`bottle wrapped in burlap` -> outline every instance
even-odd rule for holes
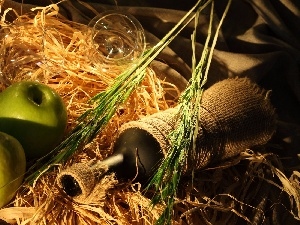
[[[272,136],[276,128],[276,124],[275,111],[268,97],[268,92],[262,89],[247,78],[235,78],[221,81],[215,84],[203,92],[199,117],[199,129],[196,144],[196,151],[191,151],[186,164],[185,172],[200,169],[205,167],[209,164],[224,160],[239,155],[242,151],[255,146],[266,144]],[[120,128],[120,133],[124,132],[129,128],[137,128],[145,130],[154,137],[160,144],[162,152],[166,156],[170,146],[168,136],[171,131],[175,129],[179,107],[175,107],[143,118],[137,121],[132,121],[125,124]]]
[[[246,78],[236,78],[234,79],[226,79],[215,84],[203,92],[199,116],[199,127],[195,151],[189,151],[188,160],[182,171],[186,174],[193,170],[201,169],[212,163],[216,163],[238,155],[243,151],[254,146],[263,145],[267,143],[275,131],[276,127],[276,121],[274,109],[271,104],[268,98],[268,92],[264,90]],[[72,179],[72,188],[77,187],[81,193],[74,196],[75,200],[81,202],[91,202],[99,193],[102,197],[105,191],[100,191],[104,183],[98,179],[107,169],[102,162],[93,162],[90,164],[75,164],[60,173],[58,177],[59,185],[63,188],[67,188],[62,179]],[[179,119],[178,114],[179,107],[175,107],[149,116],[144,117],[137,121],[131,121],[121,126],[119,130],[119,136],[128,129],[134,128],[143,130],[154,138],[159,144],[160,149],[166,158],[171,145],[169,138],[170,132],[174,130]],[[111,183],[105,190],[113,185],[115,181],[107,183]]]

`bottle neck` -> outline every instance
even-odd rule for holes
[[[61,185],[65,193],[72,197],[78,196],[84,192],[83,190],[89,189],[90,192],[93,187],[84,188],[84,181],[89,180],[93,180],[96,182],[104,176],[108,172],[114,172],[116,175],[118,180],[124,180],[122,181],[133,180],[143,183],[148,181],[159,164],[164,157],[158,142],[153,136],[146,131],[138,128],[130,128],[121,133],[117,139],[114,146],[114,154],[101,161],[93,161],[92,164],[84,164],[85,170],[78,169],[76,165],[72,165],[70,169],[72,172],[64,174],[60,178]],[[86,178],[90,175],[89,179]]]
[[[124,160],[125,158],[123,153],[122,152],[118,152],[120,153],[114,154],[112,155],[103,160],[98,162],[97,164],[99,163],[104,164],[108,167],[108,171],[114,171],[115,168],[121,167],[124,162]],[[92,167],[94,167],[93,165]]]

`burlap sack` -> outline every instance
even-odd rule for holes
[[[272,136],[275,131],[276,125],[275,111],[268,98],[268,92],[262,89],[256,84],[252,83],[248,78],[237,78],[235,79],[226,79],[213,85],[204,92],[202,98],[200,116],[199,120],[200,124],[196,145],[196,152],[190,151],[187,164],[187,170],[199,169],[217,161],[228,159],[239,154],[248,148],[265,144]],[[166,155],[170,146],[168,135],[176,126],[178,107],[174,108],[145,117],[137,121],[132,121],[125,124],[120,128],[120,133],[126,132],[126,129],[134,127],[145,130],[151,134],[160,144],[163,153]]]

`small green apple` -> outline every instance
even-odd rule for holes
[[[59,94],[47,85],[32,81],[23,81],[13,84],[0,93],[0,131],[4,132],[13,136],[20,142],[24,149],[27,160],[31,160],[35,158],[39,158],[45,155],[55,147],[63,137],[67,122],[67,111],[63,101]]]
[[[14,196],[17,190],[22,183],[23,179],[26,169],[26,161],[25,154],[23,148],[17,139],[7,134],[0,132],[0,208],[7,204]]]

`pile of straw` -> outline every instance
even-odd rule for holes
[[[113,81],[128,65],[118,65],[108,64],[97,57],[92,45],[90,33],[86,26],[69,21],[59,16],[57,5],[33,9],[32,15],[21,15],[11,24],[5,21],[6,11],[1,21],[2,32],[1,37],[4,42],[0,47],[1,91],[11,84],[20,80],[37,80],[54,88],[62,97],[67,107],[69,117],[67,133],[76,123],[76,119],[84,112],[93,106],[87,104],[89,99],[109,86]],[[180,187],[174,210],[173,224],[243,224],[247,223],[260,224],[267,221],[272,217],[271,213],[284,208],[289,217],[300,220],[300,196],[299,189],[300,173],[295,171],[287,178],[277,156],[272,154],[261,154],[248,150],[235,160],[195,173],[193,179],[183,178]],[[163,209],[163,205],[158,205],[154,208],[150,207],[152,192],[143,193],[139,183],[119,183],[112,175],[103,180],[104,192],[94,204],[83,204],[77,203],[68,198],[58,187],[56,181],[56,176],[62,166],[60,164],[37,180],[33,187],[23,184],[12,203],[0,210],[0,218],[10,223],[23,224],[136,224],[154,224],[159,217]],[[122,124],[176,105],[177,98],[166,99],[165,94],[171,90],[180,95],[181,90],[177,89],[175,84],[165,82],[149,67],[145,78],[140,86],[134,92],[101,133],[81,151],[73,156],[67,163],[84,162],[94,158],[102,160],[111,154],[111,145],[114,140],[116,132]],[[277,196],[270,200],[269,193]]]

